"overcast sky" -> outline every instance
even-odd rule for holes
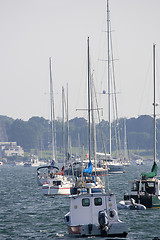
[[[49,94],[49,57],[53,58],[53,79],[55,103],[55,113],[56,117],[61,117],[61,89],[63,85],[65,89],[68,82],[69,98],[69,118],[80,117],[85,117],[86,111],[76,111],[77,108],[82,108],[86,107],[87,97],[87,37],[90,37],[91,60],[94,71],[96,90],[98,94],[107,87],[107,63],[97,60],[100,59],[107,59],[106,42],[106,0],[0,0],[0,107],[0,115],[5,115],[15,119],[18,118],[26,120],[33,116],[39,116],[49,119],[50,115]],[[156,42],[157,60],[157,78],[159,77],[158,68],[160,64],[160,57],[158,61],[160,49],[160,0],[109,0],[112,30],[113,46],[115,62],[115,73],[117,85],[118,99],[118,107],[119,117],[135,117],[142,114],[152,114],[152,104],[153,100],[152,87],[152,45]],[[107,115],[107,96],[103,96],[99,94],[99,105],[103,107],[104,119]]]

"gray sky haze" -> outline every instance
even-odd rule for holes
[[[61,117],[61,90],[63,85],[65,89],[68,82],[69,98],[69,118],[80,117],[87,117],[86,112],[76,111],[77,108],[84,108],[87,104],[87,37],[90,36],[91,61],[94,71],[96,91],[99,93],[107,87],[107,63],[97,60],[100,59],[107,59],[106,24],[106,0],[101,0],[0,0],[0,80],[1,84],[0,91],[0,115],[5,115],[15,119],[18,118],[26,120],[33,116],[43,117],[47,119],[50,119],[49,90],[49,57],[52,57],[53,65],[53,78],[55,105],[55,113],[56,117]],[[109,0],[110,14],[112,29],[113,47],[115,62],[115,72],[118,96],[118,107],[119,117],[135,117],[142,114],[152,114],[152,104],[153,100],[152,87],[152,45],[156,42],[157,62],[157,81],[160,75],[158,71],[160,64],[160,33],[159,29],[160,19],[160,0]],[[103,117],[107,120],[107,97],[98,94],[99,107],[103,107]]]

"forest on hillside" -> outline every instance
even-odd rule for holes
[[[51,147],[51,122],[41,117],[31,117],[28,121],[24,121],[20,119],[15,120],[6,116],[0,116],[0,142],[15,142],[22,147],[26,151],[30,151],[31,149],[44,150],[49,150]],[[126,128],[127,147],[131,150],[139,149],[152,150],[153,146],[153,119],[151,116],[143,115],[137,118],[133,118],[127,119],[122,118],[115,122],[112,122],[112,146],[113,152],[117,147],[117,142],[118,140],[121,148],[124,148],[125,132]],[[88,123],[86,119],[82,118],[75,118],[69,121],[69,129],[70,143],[72,147],[77,147],[82,148],[83,145],[86,150],[88,147]],[[97,152],[104,152],[104,147],[108,150],[108,132],[109,130],[107,121],[102,120],[99,124],[96,124],[96,134]],[[65,123],[65,130],[63,130],[63,125],[61,121],[55,121],[56,137],[56,141],[57,149],[61,150],[63,143],[63,135],[66,143],[67,133],[67,123]],[[157,149],[160,150],[160,145],[158,141],[160,138],[160,119],[157,119]],[[64,131],[64,135],[62,134]]]

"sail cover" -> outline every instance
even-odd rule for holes
[[[142,177],[149,178],[155,177],[157,174],[158,167],[155,161],[154,164],[153,164],[151,172],[147,173],[142,173]]]
[[[92,172],[92,165],[91,160],[88,165],[88,168],[85,169],[84,168],[83,173],[87,173],[91,174]]]

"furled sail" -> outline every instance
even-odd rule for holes
[[[88,165],[88,168],[84,169],[83,172],[83,173],[87,173],[92,174],[92,162],[90,161]]]
[[[142,173],[141,176],[142,174],[142,178],[147,178],[145,179],[155,177],[157,174],[158,167],[155,161],[154,164],[153,164],[151,172],[147,173]]]

